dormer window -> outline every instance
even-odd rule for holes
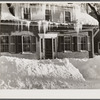
[[[65,11],[65,22],[67,23],[71,22],[71,15],[69,11]]]
[[[24,8],[24,19],[30,19],[30,15],[31,17],[30,12],[30,8]]]
[[[46,10],[45,13],[45,20],[50,21],[51,19],[51,10]]]

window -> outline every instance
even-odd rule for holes
[[[35,36],[31,36],[31,52],[36,52],[36,37]]]
[[[71,22],[71,17],[70,12],[65,11],[65,22]]]
[[[9,52],[9,36],[1,36],[0,39],[1,48],[1,52]]]
[[[58,39],[58,51],[62,52],[63,51],[67,51],[71,50],[71,36],[59,36]]]
[[[87,37],[85,36],[86,37],[81,37],[81,50],[87,50]]]
[[[59,36],[58,39],[58,50],[59,52],[63,52],[64,50],[64,36]]]
[[[45,20],[49,21],[50,19],[51,21],[51,10],[46,10],[45,13]]]
[[[30,8],[24,8],[24,19],[30,19],[31,15],[30,14]]]
[[[85,50],[90,51],[91,47],[90,46],[90,37],[88,36],[77,36],[79,37],[75,36],[71,37],[73,36],[59,36],[58,39],[58,50],[59,52],[70,51],[76,51]]]
[[[17,40],[16,42],[17,37],[15,36],[11,36],[10,39],[10,52],[14,52],[15,54],[17,47],[16,49],[16,44]]]
[[[30,51],[30,36],[23,36],[23,51],[25,52]]]
[[[70,36],[66,36],[65,38],[64,36],[64,40],[65,50],[71,50],[71,37]]]

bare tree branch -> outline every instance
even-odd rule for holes
[[[93,11],[97,17],[97,20],[100,21],[100,17],[97,12],[95,8],[96,7],[93,7],[89,2],[88,4],[89,6]]]

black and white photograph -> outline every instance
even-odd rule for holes
[[[100,89],[100,3],[98,2],[40,2],[11,2],[0,2],[0,90],[39,90],[43,90],[47,89],[51,90],[60,89],[66,90],[70,89]]]

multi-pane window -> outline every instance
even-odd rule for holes
[[[79,37],[75,36],[73,37],[71,36],[59,36],[58,39],[58,50],[59,52],[68,51],[76,51],[85,50],[90,51],[90,37],[88,36],[77,36]]]
[[[23,36],[23,51],[25,52],[30,51],[30,36]]]
[[[1,49],[0,47],[1,50],[0,51],[3,52],[9,52],[9,36],[1,36],[0,39],[0,43]]]
[[[31,36],[31,52],[36,52],[36,37],[35,36]]]
[[[66,11],[65,12],[65,22],[71,22],[71,17],[70,12]]]
[[[58,39],[58,50],[59,52],[63,52],[64,50],[64,36],[59,36]]]
[[[71,50],[71,37],[70,36],[66,36],[65,38],[64,36],[64,47],[65,45],[64,49],[67,50]]]
[[[85,36],[86,37],[81,37],[81,50],[87,50],[87,37]]]
[[[24,35],[20,36],[16,36],[12,35],[13,36],[0,36],[0,52],[9,52],[14,53],[29,52],[36,52],[36,37],[34,36],[28,36]]]
[[[51,21],[51,10],[45,10],[45,20],[50,21]]]
[[[31,8],[24,8],[24,19],[30,19],[31,18],[30,9]]]
[[[10,39],[10,51],[12,52],[16,52],[16,48],[17,50],[16,45],[16,41],[17,37],[15,36],[11,36]]]

